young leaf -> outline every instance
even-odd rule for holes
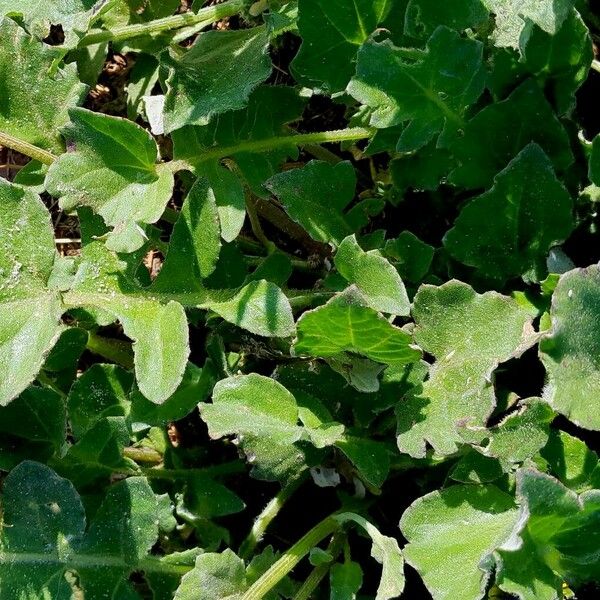
[[[578,495],[551,477],[531,469],[523,469],[517,475],[517,496],[521,505],[520,540],[516,539],[498,552],[501,558],[498,581],[501,588],[518,596],[522,600],[559,599],[563,580],[578,586],[587,581],[596,581],[600,574],[597,557],[600,550],[600,545],[595,534],[600,523],[600,491],[594,490]]]
[[[373,110],[370,121],[371,125],[377,128],[387,128],[408,122],[401,134],[397,146],[397,151],[406,152],[417,150],[441,134],[440,142],[464,127],[464,114],[467,108],[479,98],[484,86],[484,72],[482,64],[482,46],[480,42],[462,38],[455,32],[445,27],[438,27],[428,41],[426,51],[415,60],[406,59],[402,49],[397,48],[388,40],[381,42],[369,40],[359,50],[356,74],[348,86],[348,92],[360,102]],[[394,73],[394,78],[389,77],[390,72]]]
[[[499,363],[519,354],[535,341],[531,324],[533,314],[514,300],[492,291],[479,295],[469,285],[456,281],[451,281],[439,287],[423,285],[414,299],[415,341],[436,359],[423,386],[397,406],[399,449],[415,457],[425,457],[426,442],[431,444],[437,453],[445,455],[454,453],[462,440],[457,431],[457,423],[467,421],[474,425],[483,425],[496,407],[491,375]]]
[[[292,64],[292,72],[299,81],[313,87],[319,87],[329,94],[343,90],[354,73],[353,65],[357,50],[369,37],[385,18],[392,4],[391,0],[354,0],[352,4],[342,0],[299,0],[298,9],[298,27],[303,43]]]
[[[173,51],[164,53],[161,57],[162,64],[169,69],[164,110],[165,133],[169,133],[187,125],[207,125],[213,117],[222,113],[243,108],[247,103],[250,93],[269,76],[272,67],[268,54],[268,38],[265,26],[255,28],[224,31],[211,31],[200,34],[192,48],[180,56]]]
[[[297,355],[309,355],[325,358],[335,358],[346,353],[355,353],[377,362],[390,365],[400,365],[418,361],[421,355],[419,349],[412,345],[411,335],[392,325],[388,321],[371,309],[360,305],[354,295],[346,293],[335,297],[322,307],[304,313],[297,323],[298,336],[293,349]]]
[[[401,531],[408,541],[404,554],[406,561],[419,572],[434,600],[479,600],[483,596],[486,584],[493,567],[493,552],[507,540],[518,519],[518,514],[512,498],[492,485],[458,485],[439,491],[435,491],[417,500],[405,511],[400,522]]]
[[[59,337],[62,308],[57,292],[47,289],[55,254],[54,240],[49,213],[37,195],[0,178],[0,374],[0,406],[4,406],[21,393],[33,380],[43,363],[45,357]]]
[[[46,188],[51,194],[60,198],[61,207],[67,211],[79,206],[89,206],[102,217],[108,226],[113,228],[107,239],[107,247],[118,252],[133,252],[143,245],[145,236],[142,225],[156,222],[160,218],[171,195],[173,187],[173,175],[168,169],[156,164],[159,150],[150,134],[134,123],[121,118],[112,117],[82,109],[70,109],[71,124],[65,128],[64,134],[68,141],[75,145],[75,150],[62,155],[50,168],[46,180]]]
[[[60,130],[68,121],[67,109],[74,107],[84,100],[86,87],[79,82],[75,65],[70,64],[58,69],[52,69],[57,55],[52,48],[31,37],[11,19],[0,17],[0,87],[3,91],[3,100],[0,104],[0,131],[50,151],[60,153],[64,151],[64,144],[60,135]]]
[[[152,290],[175,293],[202,290],[202,279],[207,278],[214,270],[220,253],[220,228],[215,196],[206,179],[200,177],[190,190],[185,200],[171,236],[168,252],[162,267],[153,285]]]
[[[375,249],[365,253],[356,240],[356,236],[351,236],[344,239],[337,250],[334,261],[338,271],[350,284],[355,284],[366,300],[369,306],[377,311],[397,315],[408,315],[410,311],[410,303],[403,283],[396,269]]]
[[[274,176],[265,184],[266,188],[279,198],[290,217],[304,228],[313,239],[338,246],[344,238],[353,232],[343,212],[355,196],[356,176],[353,166],[348,162],[342,162],[335,165],[320,161],[312,160],[304,167],[283,172]]]
[[[444,238],[445,247],[453,257],[467,265],[475,267],[483,276],[502,281],[517,276],[536,281],[543,279],[547,273],[545,260],[551,247],[561,243],[572,231],[573,225],[571,197],[553,171],[552,163],[537,144],[528,144],[507,167],[496,176],[491,190],[474,199],[463,208],[453,227]],[[490,214],[496,215],[494,219],[488,219]]]
[[[52,25],[60,25],[64,35],[64,46],[70,48],[76,46],[79,40],[88,30],[92,17],[97,16],[107,0],[51,0],[41,3],[35,3],[28,0],[0,0],[0,16],[5,15],[16,18],[18,22],[22,22],[32,35],[41,40],[49,36]]]
[[[485,188],[491,185],[496,174],[501,170],[530,142],[534,142],[540,146],[551,160],[555,169],[560,172],[565,170],[574,161],[566,132],[535,81],[528,80],[517,88],[506,100],[490,105],[477,114],[465,127],[464,134],[456,139],[452,145],[452,150],[459,166],[450,174],[450,181],[457,186],[471,188]],[[517,127],[519,132],[518,137],[511,134]]]
[[[553,295],[551,312],[552,328],[540,341],[540,356],[548,374],[548,383],[543,396],[556,411],[566,416],[576,424],[589,429],[600,430],[600,418],[594,400],[600,389],[600,371],[598,367],[596,357],[599,351],[599,325],[598,316],[600,309],[597,298],[600,288],[600,268],[594,265],[584,269],[576,269],[562,275]]]

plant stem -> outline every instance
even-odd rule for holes
[[[340,553],[343,548],[346,541],[346,535],[342,532],[336,532],[333,536],[329,545],[327,551],[332,557],[332,561],[316,566],[294,596],[293,600],[309,600],[311,595],[329,571],[334,561]]]
[[[595,59],[593,59],[591,64],[591,68],[597,72],[600,73],[600,61]]]
[[[119,340],[107,338],[98,335],[94,332],[89,331],[88,334],[88,340],[86,346],[88,350],[127,369],[134,369],[134,363],[131,344],[127,342]]]
[[[262,600],[270,590],[274,588],[309,552],[314,547],[327,537],[340,529],[340,524],[333,516],[329,516],[319,523],[289,549],[246,591],[240,600]]]
[[[281,489],[279,493],[270,501],[256,519],[249,534],[240,546],[239,557],[245,560],[249,559],[260,542],[269,526],[286,502],[295,492],[306,479],[306,474],[295,479]]]
[[[349,141],[357,141],[370,138],[374,134],[374,130],[369,128],[356,127],[339,130],[280,136],[258,140],[246,140],[231,146],[211,148],[194,159],[194,166],[200,163],[215,160],[219,160],[243,152],[264,152],[291,145],[298,146]]]
[[[276,248],[275,244],[268,239],[263,230],[256,210],[256,206],[250,190],[246,188],[245,195],[245,199],[246,209],[250,222],[253,234],[256,238],[265,248],[268,254],[272,254]]]
[[[157,464],[161,463],[163,459],[161,454],[152,448],[138,447],[126,447],[123,451],[123,456],[137,462],[152,463]]]
[[[158,479],[171,480],[186,479],[200,475],[211,478],[220,477],[242,473],[246,471],[245,463],[239,460],[233,461],[201,468],[179,469],[149,468],[145,468],[141,469],[142,474],[151,479]]]
[[[52,164],[58,157],[53,154],[27,142],[14,137],[6,133],[0,132],[0,146],[9,148],[29,157],[42,163],[48,165]]]
[[[288,298],[292,310],[297,311],[323,304],[329,300],[336,293],[332,292],[309,292],[311,293],[294,296]]]
[[[122,41],[144,35],[152,35],[176,29],[197,25],[201,23],[207,26],[224,18],[232,16],[240,12],[245,7],[245,0],[229,0],[224,3],[203,8],[196,13],[191,12],[174,15],[144,23],[135,24],[119,27],[109,30],[103,30],[93,31],[84,36],[79,43],[78,47],[84,47],[108,41]]]

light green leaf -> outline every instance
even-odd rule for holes
[[[59,336],[62,307],[57,293],[46,288],[52,269],[55,253],[53,232],[49,213],[37,195],[0,178],[0,374],[0,406],[4,406],[21,393],[33,380],[43,363],[45,356],[55,344]]]
[[[482,64],[482,45],[477,41],[461,38],[459,34],[444,27],[438,27],[428,41],[427,49],[416,57],[407,58],[403,50],[395,47],[389,40],[381,42],[369,40],[359,50],[356,74],[348,86],[348,92],[359,101],[372,109],[370,124],[377,128],[388,128],[407,122],[398,142],[397,150],[404,152],[417,150],[441,134],[440,142],[464,127],[464,114],[467,108],[478,99],[483,89],[485,75]],[[391,79],[388,73],[395,73]]]
[[[441,3],[436,0],[409,0],[406,12],[404,33],[414,38],[428,38],[438,26],[443,25],[451,29],[462,31],[469,29],[474,29],[484,24],[488,17],[489,13],[485,6],[484,0],[461,0],[451,3]]]
[[[564,415],[578,425],[589,429],[600,430],[600,415],[595,404],[595,399],[600,390],[600,370],[597,357],[600,351],[600,305],[598,301],[600,290],[600,268],[594,264],[586,269],[575,269],[561,276],[553,296],[550,314],[552,319],[552,328],[540,342],[540,356],[548,374],[548,383],[543,396],[556,411]]]
[[[334,165],[325,162],[313,160],[301,168],[285,171],[274,176],[264,186],[279,198],[290,217],[304,228],[313,239],[338,246],[344,238],[353,232],[343,212],[354,198],[356,183],[356,175],[351,163],[345,161]]]
[[[157,538],[157,499],[144,478],[130,478],[112,486],[85,534],[85,515],[81,500],[70,482],[58,476],[46,466],[32,462],[25,462],[11,471],[3,485],[3,524],[0,541],[0,584],[3,600],[21,600],[25,598],[49,598],[65,600],[79,594],[92,598],[137,598],[127,580],[132,571],[143,571],[149,550]],[[75,574],[74,578],[65,576],[68,571]]]
[[[41,40],[49,36],[52,25],[60,25],[65,35],[63,45],[69,48],[73,48],[84,34],[88,31],[92,18],[107,4],[106,0],[48,0],[44,2],[33,2],[29,0],[0,0],[0,15],[8,15],[22,21],[27,29],[32,35]]]
[[[199,307],[212,310],[228,322],[257,335],[268,337],[289,337],[295,332],[294,320],[289,302],[279,287],[270,282],[262,280],[251,282],[239,290],[230,298],[226,300],[208,300]]]
[[[140,248],[146,240],[142,225],[156,222],[162,214],[173,190],[173,175],[165,166],[157,165],[158,151],[156,144],[150,134],[131,121],[81,109],[70,109],[71,124],[64,130],[65,138],[75,145],[75,150],[62,155],[50,168],[46,180],[46,186],[49,193],[60,198],[61,207],[67,211],[79,206],[89,206],[103,218],[107,225],[114,229],[107,238],[107,245],[110,249],[121,252],[131,252]]]
[[[7,18],[0,18],[0,86],[4,97],[0,105],[0,131],[50,151],[60,153],[64,151],[64,145],[59,131],[68,121],[67,109],[75,106],[84,100],[86,87],[79,82],[75,66],[70,64],[58,69],[52,68],[56,58],[56,51],[31,37],[13,21]],[[0,0],[0,13],[3,2]]]
[[[299,414],[296,399],[287,389],[273,379],[256,374],[232,377],[218,382],[214,388],[212,404],[200,404],[201,417],[207,424],[211,438],[217,439],[227,435],[236,435],[250,463],[254,464],[257,477],[264,479],[284,479],[298,472],[303,465],[303,453],[295,445],[303,436],[304,430],[298,423]]]
[[[323,306],[304,313],[297,323],[298,336],[293,349],[297,355],[309,355],[324,358],[339,357],[345,353],[355,353],[380,363],[392,365],[400,365],[418,361],[421,355],[419,349],[412,345],[411,335],[392,325],[384,318],[371,309],[360,305],[350,287],[350,293],[336,296]]]
[[[456,139],[451,147],[459,166],[450,175],[450,182],[460,187],[475,188],[488,188],[493,182],[494,176],[501,170],[530,142],[534,142],[540,146],[551,160],[556,171],[564,171],[574,161],[566,132],[536,82],[528,79],[514,91],[506,100],[490,105],[478,113],[465,127],[464,134]],[[519,132],[518,136],[512,134],[516,128]]]
[[[507,167],[496,176],[491,190],[474,199],[463,208],[453,227],[444,238],[445,247],[453,257],[467,265],[475,267],[481,275],[501,281],[518,276],[537,282],[547,276],[546,257],[551,247],[564,241],[573,229],[572,201],[568,192],[557,178],[549,159],[537,144],[528,144]],[[488,215],[496,215],[492,220]]]
[[[531,469],[523,469],[517,475],[517,496],[521,505],[521,515],[519,531],[520,540],[516,538],[499,553],[501,559],[498,580],[501,588],[516,594],[523,600],[545,599],[552,600],[560,598],[561,583],[566,580],[574,586],[589,581],[596,581],[600,575],[600,546],[596,533],[600,524],[600,490],[594,490],[578,495],[551,477]],[[527,565],[530,569],[524,572]]]
[[[512,498],[492,485],[458,485],[439,491],[435,491],[415,501],[402,516],[400,527],[409,544],[404,549],[405,560],[419,572],[434,600],[481,600],[494,563],[492,553],[508,539],[518,519],[518,514]]]
[[[388,600],[399,597],[404,588],[404,561],[396,539],[381,534],[379,530],[371,523],[359,515],[352,513],[343,513],[333,517],[340,523],[352,522],[360,526],[363,531],[371,538],[373,543],[371,551],[371,556],[382,565],[382,572],[375,600]]]
[[[169,70],[164,110],[165,132],[169,133],[186,125],[207,125],[214,116],[228,111],[241,109],[247,104],[250,93],[269,76],[272,67],[268,54],[268,37],[266,27],[262,26],[257,28],[223,31],[211,31],[200,34],[191,49],[179,56],[173,51],[161,55],[161,61]]]
[[[410,311],[410,303],[403,283],[396,269],[375,249],[365,253],[357,242],[355,236],[351,236],[344,239],[337,250],[334,261],[338,271],[350,284],[355,284],[364,297],[371,308],[380,312],[406,316]]]
[[[472,425],[483,425],[495,407],[495,398],[491,375],[498,364],[518,355],[536,340],[531,325],[534,314],[511,298],[492,292],[479,295],[467,284],[453,280],[439,287],[423,285],[414,299],[415,341],[436,359],[423,386],[397,406],[399,449],[415,457],[425,457],[426,442],[430,443],[438,454],[447,455],[455,452],[462,439],[457,430],[459,422],[468,422]]]
[[[221,553],[204,553],[197,557],[194,569],[182,577],[181,584],[175,593],[174,600],[236,600],[240,598],[247,587],[244,563],[232,550],[228,549]]]
[[[189,353],[188,328],[187,318],[182,306],[173,300],[163,304],[152,295],[144,292],[131,277],[127,270],[128,264],[119,260],[98,237],[106,231],[88,211],[80,210],[80,217],[83,244],[82,257],[72,290],[64,297],[68,305],[98,309],[120,321],[126,335],[134,341],[133,347],[136,378],[140,390],[147,399],[159,405],[174,393],[182,379]]]
[[[220,253],[220,227],[215,196],[206,179],[200,178],[194,183],[185,200],[178,219],[174,226],[169,245],[169,249],[162,267],[152,287],[153,290],[175,293],[180,292],[190,292],[203,289],[202,281],[214,271]]]
[[[354,0],[350,3],[345,0],[300,0],[298,6],[298,27],[303,43],[296,57],[292,63],[292,73],[301,83],[322,89],[327,93],[343,91],[354,72],[353,64],[358,47],[364,43],[384,19],[392,4],[391,0]]]
[[[488,9],[494,14],[496,26],[493,36],[496,45],[500,47],[512,47],[518,49],[522,32],[528,22],[533,22],[546,32],[550,34],[555,34],[569,14],[573,5],[573,0],[557,0],[540,2],[539,0],[482,0]]]

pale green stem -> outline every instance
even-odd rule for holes
[[[93,332],[88,332],[88,340],[86,346],[89,351],[128,369],[132,369],[134,365],[132,349],[130,343],[125,341],[107,338],[100,336]]]
[[[240,600],[262,600],[266,595],[270,591],[309,553],[312,548],[316,546],[327,537],[340,529],[340,524],[332,515],[319,523],[289,549],[246,591]]]
[[[109,30],[92,31],[83,37],[79,43],[79,48],[109,41],[122,41],[145,35],[153,35],[172,30],[198,25],[202,23],[207,26],[215,22],[239,13],[245,7],[245,0],[229,0],[224,3],[203,8],[196,13],[183,13],[144,23],[135,24],[119,27]]]
[[[597,72],[599,72],[600,74],[600,61],[595,59],[594,59],[591,64],[591,68]]]
[[[201,475],[209,478],[222,477],[242,473],[246,471],[245,463],[239,460],[229,462],[202,468],[177,469],[149,468],[141,469],[142,474],[151,479],[175,480],[182,479],[187,479]]]
[[[282,488],[278,494],[270,501],[256,519],[249,534],[240,546],[239,557],[245,560],[249,559],[260,542],[269,526],[284,505],[305,480],[306,475],[297,478]]]
[[[0,146],[9,148],[44,164],[49,165],[53,163],[57,158],[54,154],[42,149],[27,142],[14,137],[6,133],[0,132]]]

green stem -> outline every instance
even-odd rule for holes
[[[268,254],[272,254],[276,249],[275,244],[268,239],[263,230],[258,216],[255,203],[250,190],[246,188],[245,195],[245,199],[246,209],[251,226],[252,231],[257,240],[264,246]]]
[[[306,479],[305,474],[292,481],[281,489],[279,493],[270,501],[256,519],[249,534],[240,546],[239,557],[245,560],[249,559],[260,542],[269,526],[286,502],[295,492]]]
[[[594,59],[591,64],[591,68],[597,72],[600,73],[600,61],[595,59]]]
[[[288,146],[301,146],[348,141],[357,141],[370,138],[374,133],[374,129],[356,127],[339,130],[280,136],[258,140],[246,140],[234,145],[209,149],[194,159],[194,167],[201,163],[225,158],[240,153],[262,152],[269,151]]]
[[[292,310],[298,311],[314,307],[314,306],[323,304],[333,297],[334,292],[310,292],[312,293],[298,295],[288,298]]]
[[[329,545],[327,551],[332,557],[332,561],[316,566],[294,596],[293,600],[309,600],[312,594],[332,567],[333,562],[341,552],[346,541],[346,535],[342,532],[336,532],[333,536]]]
[[[14,137],[6,133],[0,132],[0,146],[9,148],[44,164],[49,165],[53,163],[58,157],[53,154],[27,142]]]
[[[134,363],[132,349],[130,343],[124,341],[102,337],[91,331],[88,334],[88,341],[86,345],[87,349],[93,353],[98,355],[127,369],[134,369]]]
[[[126,447],[123,451],[123,456],[137,462],[158,464],[162,462],[163,458],[161,454],[152,448],[138,447]]]
[[[142,474],[151,479],[175,480],[186,479],[200,475],[211,478],[220,477],[242,473],[246,471],[246,466],[241,460],[236,460],[217,465],[201,468],[179,469],[149,468],[141,469]]]
[[[327,537],[340,529],[340,524],[333,516],[329,516],[319,523],[289,549],[246,591],[240,600],[262,600],[266,595],[270,591],[307,555],[312,548],[316,546]]]
[[[229,0],[224,3],[203,8],[196,13],[183,13],[144,23],[135,24],[119,27],[109,30],[92,31],[83,37],[79,43],[79,48],[109,41],[122,41],[141,36],[153,35],[172,30],[197,25],[201,23],[207,26],[215,22],[239,13],[245,7],[245,0]]]

